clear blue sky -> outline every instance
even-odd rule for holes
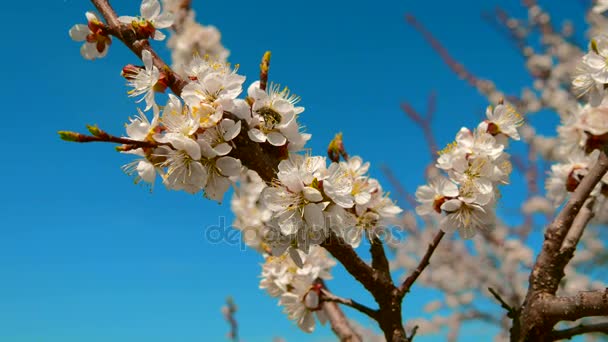
[[[58,140],[57,130],[84,130],[84,125],[96,123],[110,132],[122,135],[124,121],[136,113],[134,101],[126,96],[125,82],[119,75],[122,65],[139,61],[115,39],[108,57],[94,62],[83,61],[79,53],[80,44],[69,40],[68,31],[73,24],[85,22],[84,12],[94,8],[88,1],[5,1],[3,19],[2,90],[5,163],[0,212],[0,341],[147,341],[223,341],[228,328],[219,310],[228,294],[234,296],[239,306],[238,318],[243,341],[270,341],[273,336],[283,336],[289,341],[333,341],[332,333],[325,327],[318,335],[307,335],[297,330],[271,298],[258,288],[260,256],[234,246],[210,244],[204,240],[204,228],[217,223],[221,215],[232,221],[229,207],[157,186],[153,193],[133,183],[119,168],[132,159],[116,153],[111,145],[75,145]],[[348,151],[372,162],[372,173],[382,179],[379,166],[386,163],[412,192],[423,181],[422,169],[429,160],[419,130],[400,112],[399,103],[406,100],[423,110],[430,91],[436,90],[438,97],[436,130],[441,144],[447,143],[461,125],[474,125],[488,103],[449,71],[439,58],[403,20],[404,13],[411,11],[443,41],[451,53],[478,75],[494,79],[505,91],[516,92],[530,80],[522,66],[522,59],[506,40],[481,19],[480,13],[501,3],[514,13],[524,13],[517,3],[494,0],[382,1],[217,1],[193,0],[199,20],[220,28],[224,43],[232,52],[230,59],[251,82],[256,79],[259,60],[265,50],[273,50],[270,77],[298,93],[306,110],[301,119],[314,138],[309,146],[319,155],[336,132],[343,131]],[[337,266],[331,286],[340,294],[372,303],[359,286]],[[559,18],[574,12],[580,25],[582,12],[577,1],[562,1],[559,5],[544,1]],[[418,315],[426,291],[417,289],[405,300],[405,318]],[[137,14],[139,1],[115,1],[119,15]],[[476,326],[463,332],[488,335],[487,328]],[[420,337],[417,341],[433,341],[438,337]],[[157,49],[167,56],[162,42]]]

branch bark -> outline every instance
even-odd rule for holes
[[[574,321],[585,317],[600,316],[608,316],[608,288],[603,290],[580,292],[576,296],[562,297],[555,297],[547,299],[543,305],[543,311],[548,318],[558,321]]]
[[[588,324],[589,325],[581,324],[571,328],[557,331],[553,331],[551,335],[551,340],[554,341],[566,339],[570,339],[575,336],[583,334],[592,333],[602,333],[608,335],[608,322],[604,322],[606,323]]]
[[[543,245],[534,265],[529,280],[529,288],[520,315],[514,319],[514,326],[519,328],[516,334],[511,335],[511,341],[549,341],[551,332],[554,325],[561,320],[571,320],[594,315],[608,315],[608,298],[605,292],[592,294],[584,292],[574,297],[568,297],[556,298],[555,295],[561,280],[564,276],[564,269],[572,257],[575,249],[578,238],[582,234],[583,228],[590,218],[590,213],[586,212],[589,204],[588,199],[592,191],[608,170],[608,157],[605,151],[601,151],[598,160],[579,184],[564,207],[547,228]],[[570,231],[574,236],[573,243],[566,242],[566,250],[561,249]],[[593,304],[587,301],[588,297],[598,300],[600,304]],[[566,308],[568,312],[558,311]]]

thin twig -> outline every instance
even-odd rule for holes
[[[323,287],[322,292],[321,300],[326,301],[339,303],[350,307],[359,311],[376,320],[377,319],[378,309],[372,309],[351,299],[343,298],[335,295],[328,290]]]
[[[508,313],[510,316],[514,310],[500,295],[498,292],[491,287],[488,287],[489,292],[493,295],[493,296],[501,305],[501,307],[505,309]]]
[[[107,0],[91,0],[105,20],[108,26],[110,34],[120,40],[141,59],[143,50],[147,50],[151,53],[154,65],[161,71],[166,73],[167,77],[167,83],[172,92],[179,96],[186,82],[169,67],[158,55],[151,47],[147,39],[143,39],[137,35],[130,25],[123,24],[119,21],[116,13]]]
[[[409,292],[412,286],[428,265],[431,257],[441,240],[445,234],[441,229],[436,234],[433,240],[429,245],[425,254],[417,267],[410,276],[408,276],[399,288],[399,292],[402,297]]]
[[[580,324],[574,327],[562,330],[557,330],[552,332],[550,337],[552,341],[560,340],[565,339],[570,339],[575,336],[578,335],[590,333],[602,333],[608,336],[608,322],[602,322],[604,323],[588,324]]]

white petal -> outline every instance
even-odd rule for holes
[[[117,19],[122,23],[126,24],[130,24],[134,21],[137,21],[137,18],[132,16],[121,16]]]
[[[235,123],[231,120],[226,119],[222,121],[222,126],[226,131],[223,136],[223,137],[225,141],[229,141],[233,139],[240,133],[241,127],[241,121],[238,121]],[[224,124],[225,120],[232,122],[232,124]]]
[[[261,143],[265,142],[267,138],[265,134],[263,132],[256,128],[253,128],[248,131],[248,135],[251,140],[255,142]]]
[[[324,217],[321,206],[317,204],[313,203],[308,203],[304,208],[304,218],[309,226],[313,227],[315,229],[322,229],[324,226]]]
[[[97,21],[99,21],[97,17],[93,12],[88,11],[85,13],[85,17],[86,17],[88,22]]]
[[[205,190],[205,196],[211,199],[216,201],[221,202],[225,193],[229,188],[231,183],[228,178],[219,175],[215,175],[209,178],[206,185]]]
[[[155,30],[154,33],[153,39],[159,41],[161,41],[165,39],[166,37],[166,35],[159,30]]]
[[[154,19],[160,14],[161,8],[160,4],[158,0],[143,0],[140,7],[141,16],[148,20],[153,19]]]
[[[148,70],[152,70],[153,66],[153,60],[151,52],[145,49],[143,50],[142,51],[142,60],[144,63],[146,69]]]
[[[221,157],[216,161],[216,165],[222,174],[229,177],[232,176],[237,176],[240,174],[241,166],[242,166],[240,160],[230,157]]]
[[[318,202],[322,200],[323,198],[321,192],[314,188],[310,187],[304,187],[303,192],[304,196],[308,201],[313,202]]]
[[[164,12],[164,13],[155,18],[153,24],[156,29],[161,29],[169,27],[173,24],[174,18],[173,14],[169,12]]]
[[[290,235],[295,233],[303,227],[303,221],[299,210],[290,210],[282,213],[277,217],[278,222],[281,232],[285,235]]]
[[[280,133],[276,132],[273,131],[268,134],[267,138],[269,143],[275,146],[282,146],[286,143],[287,139],[286,140],[285,136]]]
[[[214,150],[218,156],[223,156],[229,153],[232,149],[232,148],[229,144],[225,143],[222,143],[214,147]]]
[[[69,31],[70,38],[75,41],[85,41],[87,36],[90,32],[90,31],[87,25],[79,24],[75,24]]]
[[[445,202],[441,205],[441,209],[448,212],[453,212],[457,210],[461,207],[462,203],[460,200],[456,199],[452,199]]]

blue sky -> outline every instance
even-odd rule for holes
[[[71,41],[67,32],[73,24],[85,22],[84,12],[94,8],[88,1],[33,1],[11,1],[4,4],[4,53],[0,54],[4,84],[2,92],[5,151],[5,179],[0,217],[0,341],[223,341],[228,328],[220,312],[225,296],[232,295],[239,306],[238,317],[243,341],[268,341],[279,335],[290,341],[333,341],[333,336],[327,327],[312,337],[299,331],[281,312],[275,301],[258,289],[259,255],[227,244],[211,244],[204,239],[205,228],[217,224],[222,216],[231,221],[228,203],[220,205],[197,196],[167,191],[158,185],[153,192],[134,184],[119,168],[131,159],[114,151],[112,145],[75,145],[58,140],[57,130],[84,130],[84,124],[95,124],[108,131],[120,135],[127,118],[137,113],[134,101],[128,97],[120,71],[125,64],[139,61],[115,39],[108,57],[94,62],[82,60],[78,43]],[[493,0],[450,1],[311,1],[303,2],[233,0],[229,2],[193,0],[199,21],[219,27],[225,44],[232,52],[230,59],[251,82],[257,78],[259,60],[265,50],[273,51],[270,79],[292,88],[307,109],[300,119],[314,137],[309,146],[319,155],[336,132],[343,131],[348,152],[372,162],[372,174],[381,179],[380,164],[389,166],[410,191],[423,182],[423,166],[429,161],[420,132],[399,110],[400,101],[408,101],[423,111],[429,93],[434,90],[438,94],[436,130],[440,146],[450,141],[460,126],[475,124],[488,102],[455,77],[420,37],[403,20],[404,13],[413,12],[459,60],[477,75],[493,79],[507,92],[515,92],[531,80],[522,66],[522,59],[508,41],[481,19],[480,13],[501,4],[512,13],[524,13],[516,3]],[[334,280],[328,284],[340,294],[372,303],[357,284],[337,266]],[[559,19],[574,12],[577,25],[582,23],[582,9],[577,1],[554,3],[543,1]],[[405,318],[416,316],[430,295],[418,287],[405,301]],[[135,1],[115,1],[119,15],[135,15],[140,4]],[[555,118],[545,115],[540,130],[550,132]],[[475,325],[462,333],[490,334],[489,329]],[[432,336],[416,339],[420,341],[443,340]],[[167,57],[163,43],[157,43],[158,50]],[[514,207],[518,203],[506,201],[504,207]],[[514,183],[512,195],[519,194]]]

